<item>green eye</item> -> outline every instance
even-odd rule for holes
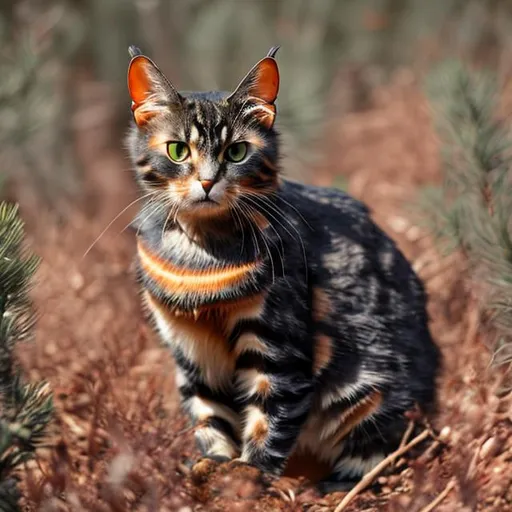
[[[248,149],[248,144],[245,142],[239,142],[231,145],[227,148],[226,155],[227,160],[235,163],[240,162],[246,157]]]
[[[169,156],[172,161],[177,162],[182,162],[188,158],[190,154],[190,150],[187,144],[183,142],[169,142],[167,145],[167,151]]]

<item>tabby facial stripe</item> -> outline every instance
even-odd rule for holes
[[[229,266],[221,268],[212,268],[205,270],[193,270],[181,267],[177,267],[152,253],[139,240],[137,245],[141,265],[146,274],[164,290],[169,293],[174,294],[199,293],[215,293],[227,288],[231,288],[244,283],[247,279],[258,267],[258,262],[252,262],[237,266]]]

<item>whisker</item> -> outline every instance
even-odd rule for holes
[[[278,240],[276,240],[270,237],[267,237],[263,229],[260,228],[254,218],[252,210],[249,222],[255,223],[258,230],[262,237],[268,239],[269,242],[275,247],[280,260],[283,273],[285,268],[284,257],[284,244],[283,240],[281,236],[274,226],[269,221],[269,226],[275,234]],[[251,208],[251,205],[246,205],[245,204],[246,208]],[[265,217],[267,221],[269,220]]]
[[[250,212],[248,214],[247,211],[242,207],[245,206],[240,203],[238,205],[241,214],[247,221],[247,223],[251,231],[251,235],[253,239],[255,247],[256,253],[259,255],[261,252],[261,250],[257,239],[256,232],[251,221]]]
[[[314,231],[314,229],[300,212],[295,206],[286,200],[281,196],[277,196],[277,192],[273,192],[270,194],[276,197],[277,197],[296,212],[304,223],[308,226],[308,228]]]
[[[269,242],[275,247],[278,255],[281,262],[281,267],[284,273],[285,268],[284,257],[284,244],[283,240],[281,236],[277,230],[272,224],[269,219],[265,216],[263,212],[259,212],[269,221],[269,226],[274,232],[278,240],[273,240],[270,238],[268,238]],[[264,232],[260,227],[256,225],[263,238],[267,239],[267,238]],[[249,207],[249,204],[244,206]]]
[[[148,203],[143,206],[139,212],[138,215],[144,214],[146,210],[150,208],[150,207],[155,201],[155,199],[153,197],[149,199]],[[133,222],[133,219],[131,219],[129,223],[122,229],[120,233],[124,233]]]
[[[287,222],[290,227],[294,230],[300,240],[302,241],[301,235],[297,228],[289,219],[280,208],[265,195],[249,191],[245,191],[246,194],[251,197],[255,200],[262,200],[264,204],[271,208],[275,213],[280,215],[283,220]]]
[[[268,224],[275,234],[277,238],[277,241],[272,239],[273,238],[268,237],[269,242],[273,244],[277,251],[280,258],[283,270],[283,272],[285,267],[284,262],[284,253],[285,253],[283,240],[280,234],[273,224],[269,220],[266,216],[265,218],[270,223]],[[263,229],[257,226],[263,238],[266,236]],[[259,213],[264,214],[261,212],[257,212]]]
[[[165,221],[164,222],[162,229],[161,237],[161,241],[163,244],[163,239],[165,234],[166,228],[169,221],[174,214],[173,212],[178,209],[178,204],[174,205],[175,204],[171,204],[171,207],[170,207]]]
[[[275,266],[270,247],[267,242],[267,237],[266,237],[263,229],[257,224],[255,224],[255,227],[261,235],[262,240],[265,245],[268,254],[271,261],[272,268],[272,272],[273,284],[275,281]],[[248,205],[245,206],[248,207]]]
[[[266,239],[262,232],[262,240],[265,246],[267,254],[268,254],[270,260],[272,273],[272,282],[274,285],[275,281],[275,266],[271,251]],[[250,215],[248,218],[249,224],[253,230],[254,232],[254,227],[250,221]],[[248,206],[249,205],[243,205],[247,210]],[[256,224],[256,228],[260,230],[261,232],[261,230]],[[243,203],[240,203],[241,208]],[[248,213],[250,214],[250,210]]]
[[[279,223],[284,230],[288,233],[290,237],[298,240],[301,246],[303,255],[306,275],[306,280],[308,277],[308,270],[305,246],[299,231],[283,213],[272,203],[264,196],[250,192],[244,191],[243,196],[246,199],[251,201],[255,205],[261,208],[277,222]],[[287,222],[290,227],[294,230],[297,236],[295,237],[278,218],[273,215],[264,205],[270,207],[275,213],[280,215],[283,220]],[[262,199],[263,204],[258,204],[257,199]]]
[[[137,229],[136,236],[138,236],[143,225],[155,214],[160,210],[165,211],[165,210],[168,206],[166,202],[157,202],[157,203],[153,209],[150,209],[150,211],[147,216],[145,216],[143,220],[140,223]]]
[[[240,253],[240,258],[243,254],[243,252],[245,244],[245,230],[241,219],[239,214],[236,209],[237,206],[235,202],[228,200],[228,206],[230,210],[235,216],[234,218],[237,223],[240,227],[240,230],[242,235],[242,239]]]
[[[113,218],[92,243],[85,252],[82,257],[82,259],[86,257],[91,250],[106,232],[114,223],[118,218],[132,206],[138,202],[156,193],[155,192],[151,192],[138,198],[133,201],[124,208]]]
[[[284,256],[285,252],[284,248],[284,244],[283,240],[281,236],[274,226],[269,221],[269,226],[273,231],[275,234],[277,238],[277,240],[273,240],[273,239],[269,237],[269,241],[273,244],[281,261],[281,264],[284,272],[285,265],[284,264]],[[262,236],[265,236],[264,232],[260,229]]]

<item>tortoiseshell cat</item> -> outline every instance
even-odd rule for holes
[[[137,219],[138,265],[145,303],[162,340],[171,347],[177,364],[176,377],[183,404],[196,426],[196,439],[204,457],[222,461],[237,458],[275,476],[303,455],[329,468],[321,482],[324,490],[345,488],[397,447],[407,422],[403,413],[418,403],[424,410],[434,405],[439,353],[429,334],[423,286],[393,242],[372,222],[367,207],[341,191],[293,183],[280,177],[278,136],[274,128],[279,77],[274,48],[250,71],[233,93],[213,92],[178,93],[150,59],[131,46],[128,82],[135,124],[129,137],[129,148],[146,201]]]

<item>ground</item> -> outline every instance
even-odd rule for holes
[[[21,474],[25,510],[158,511],[332,511],[343,501],[343,492],[320,498],[305,481],[286,479],[274,483],[252,468],[223,465],[191,470],[182,462],[197,455],[187,423],[179,411],[171,358],[143,322],[132,266],[134,250],[133,234],[125,229],[135,209],[124,212],[87,253],[88,248],[124,205],[136,197],[122,156],[102,149],[85,161],[90,176],[95,222],[76,210],[62,225],[25,207],[31,246],[43,259],[33,294],[40,315],[35,343],[21,348],[20,357],[30,379],[47,379],[54,390],[56,413],[47,444]],[[425,101],[411,75],[399,72],[389,86],[375,91],[369,109],[348,115],[329,128],[326,165],[316,176],[328,176],[332,170],[345,176],[349,192],[366,202],[373,209],[375,219],[397,242],[424,281],[428,291],[432,334],[444,353],[443,372],[440,382],[439,412],[428,427],[418,419],[418,431],[428,429],[427,440],[399,458],[375,479],[371,488],[358,493],[344,511],[512,511],[512,396],[503,391],[503,374],[490,365],[492,333],[478,307],[478,285],[471,281],[462,255],[440,257],[415,207],[421,186],[438,183],[441,174],[436,141]]]

